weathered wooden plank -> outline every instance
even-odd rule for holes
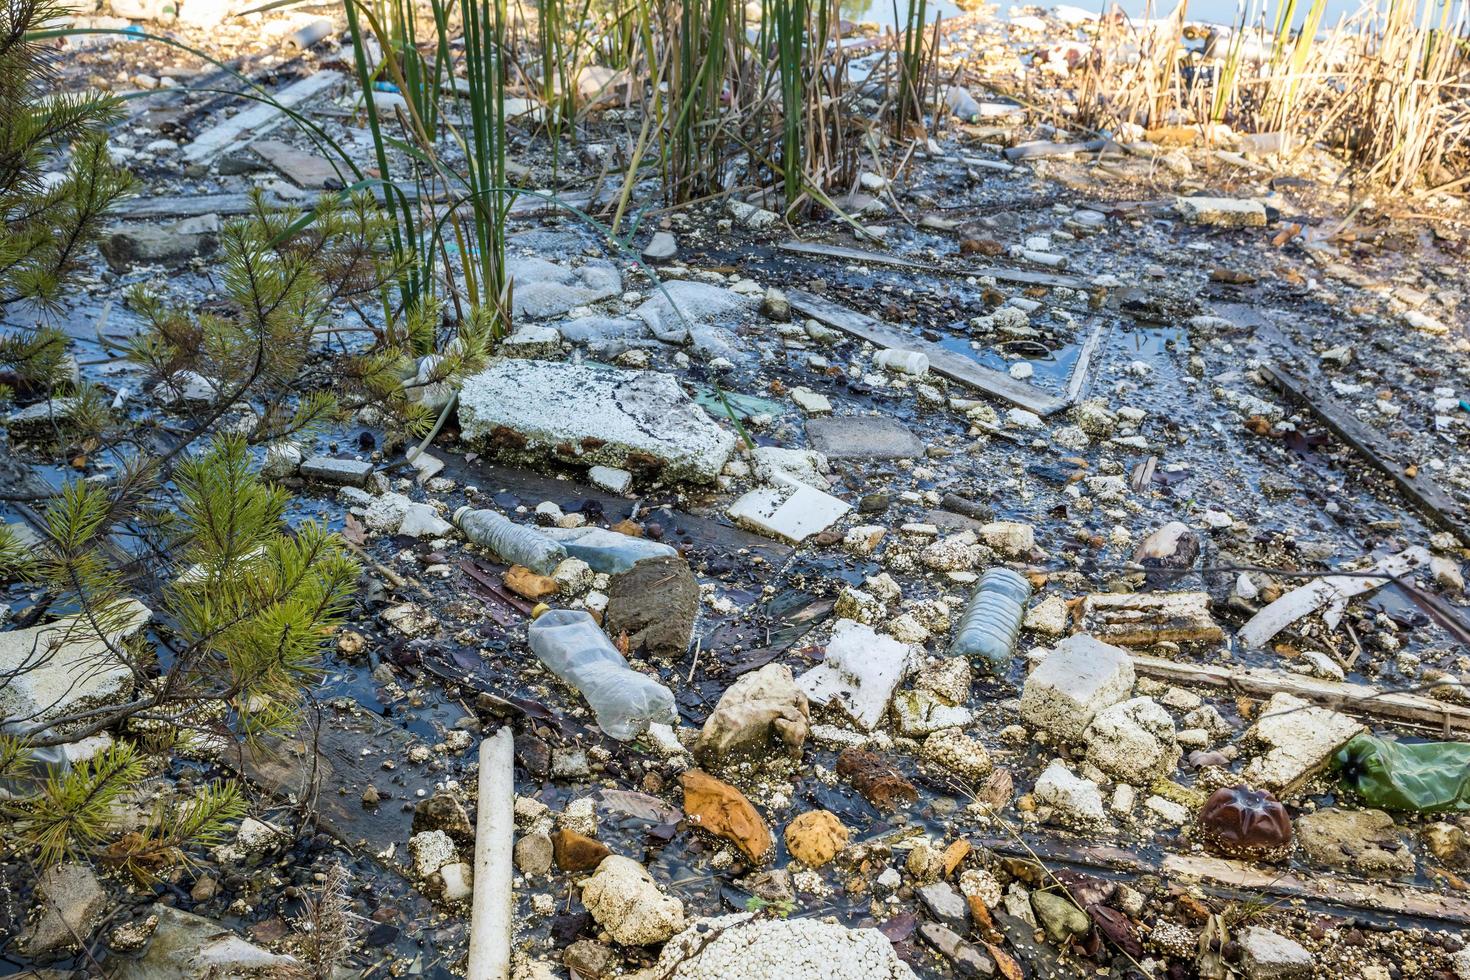
[[[206,163],[228,147],[242,145],[276,128],[289,118],[282,109],[292,108],[309,99],[326,93],[336,88],[345,78],[340,72],[324,69],[291,84],[273,94],[274,102],[254,102],[247,108],[200,134],[182,149],[182,156],[187,163]]]
[[[1320,679],[1292,672],[1262,668],[1233,669],[1181,662],[1143,655],[1131,657],[1137,674],[1176,684],[1195,684],[1223,688],[1258,697],[1268,697],[1277,693],[1287,693],[1345,712],[1377,720],[1410,723],[1434,729],[1447,735],[1454,731],[1470,731],[1470,708],[1411,693],[1384,690],[1368,685]]]
[[[1088,380],[1092,361],[1100,347],[1104,325],[1103,317],[1093,317],[1092,328],[1080,351],[1067,384],[1066,395],[1067,402],[1074,403],[1080,398]]]
[[[920,351],[928,357],[931,368],[941,375],[970,386],[1042,416],[1054,414],[1067,407],[1067,401],[1015,380],[1008,375],[982,366],[970,359],[936,344],[904,334],[876,319],[803,291],[793,291],[788,294],[792,307],[801,313],[847,333],[885,348],[896,348]]]
[[[1262,894],[1302,900],[1308,907],[1324,910],[1355,910],[1380,923],[1397,916],[1438,923],[1470,924],[1470,899],[1430,891],[1409,885],[1358,881],[1339,876],[1300,877],[1287,870],[1204,855],[1168,853],[1157,859],[1140,850],[1070,841],[1055,835],[1027,832],[1024,842],[1008,837],[981,839],[974,843],[994,853],[1024,860],[1040,860],[1053,867],[1060,864],[1083,870],[1119,872],[1134,875],[1166,876],[1196,882],[1208,893],[1229,899],[1245,895],[1257,901]]]
[[[784,251],[830,259],[844,259],[859,262],[909,268],[924,268],[922,264],[895,255],[845,246],[792,240],[781,243],[779,247]]]
[[[1386,438],[1356,419],[1351,409],[1319,390],[1309,391],[1305,382],[1280,366],[1266,366],[1265,372],[1285,394],[1304,405],[1340,439],[1358,452],[1370,465],[1384,473],[1415,506],[1436,525],[1454,534],[1463,544],[1470,545],[1470,517],[1460,503],[1443,490],[1425,473],[1418,471],[1410,475],[1408,465],[1395,461],[1396,453]]]
[[[1088,279],[1079,276],[1000,267],[969,267],[957,271],[967,276],[988,277],[1001,281],[1052,288],[1067,288],[1087,291],[1094,288]]]
[[[1267,642],[1283,629],[1320,608],[1328,606],[1328,626],[1335,628],[1349,599],[1389,584],[1389,577],[1402,576],[1429,563],[1430,557],[1426,549],[1414,546],[1380,561],[1370,568],[1361,571],[1321,577],[1282,596],[1262,609],[1238,631],[1239,640],[1247,647],[1259,647]]]

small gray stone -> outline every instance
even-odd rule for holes
[[[523,874],[532,875],[548,874],[553,861],[554,849],[548,834],[538,832],[522,836],[515,844],[513,856],[517,867]]]
[[[957,932],[937,922],[925,922],[918,929],[922,939],[952,963],[957,973],[964,977],[987,977],[995,974],[996,966],[991,957],[963,939]]]
[[[1252,926],[1242,930],[1237,939],[1243,953],[1242,962],[1246,976],[1252,980],[1272,980],[1310,975],[1314,968],[1314,956],[1296,942],[1271,931],[1257,926]]]
[[[969,917],[967,901],[945,880],[919,887],[917,894],[928,913],[939,922],[958,930],[963,930],[967,926]]]
[[[642,258],[649,262],[662,262],[672,259],[677,253],[677,243],[675,237],[668,231],[659,231],[654,234],[642,252]]]
[[[1064,946],[1084,936],[1091,929],[1091,919],[1066,896],[1050,892],[1032,891],[1031,902],[1039,923],[1051,942]]]

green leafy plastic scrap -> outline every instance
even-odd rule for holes
[[[1336,754],[1334,761],[1341,785],[1356,794],[1369,806],[1383,810],[1425,812],[1470,810],[1470,743],[1455,742],[1402,743],[1359,734]]]

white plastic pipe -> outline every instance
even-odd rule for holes
[[[481,741],[479,760],[479,788],[474,869],[472,918],[469,940],[467,980],[507,980],[510,976],[510,956],[513,906],[512,885],[513,810],[514,806],[513,737],[509,726],[504,726],[493,736]]]

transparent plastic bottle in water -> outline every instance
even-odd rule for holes
[[[547,534],[565,548],[569,556],[584,560],[593,571],[614,574],[622,573],[632,568],[634,564],[647,558],[677,556],[678,552],[671,546],[643,538],[632,537],[612,530],[591,526],[570,529],[548,528]]]
[[[513,522],[493,510],[472,508],[465,506],[455,511],[454,521],[471,541],[488,549],[505,562],[524,566],[541,575],[548,575],[569,555],[562,545],[534,528]]]
[[[566,684],[579,691],[596,715],[598,726],[609,736],[620,741],[629,741],[646,731],[650,724],[677,724],[678,716],[673,694],[667,687],[631,668],[587,611],[558,609],[543,612],[528,626],[528,642],[538,658]]]
[[[1003,670],[1011,657],[1031,593],[1030,583],[1025,577],[1008,568],[993,568],[984,573],[955,630],[950,646],[950,655],[967,657],[974,663],[997,673]]]

